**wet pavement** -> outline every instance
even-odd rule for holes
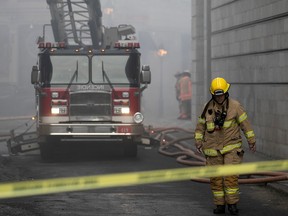
[[[183,128],[186,130],[192,131],[193,133],[193,128],[195,127],[194,123],[190,120],[180,120],[176,118],[170,117],[171,118],[160,119],[154,120],[156,119],[149,119],[149,118],[145,120],[144,124],[152,126],[154,128]],[[243,161],[243,163],[248,162],[258,162],[262,161],[279,160],[283,160],[283,158],[273,158],[266,155],[260,152],[257,152],[253,153],[249,151],[247,144],[244,137],[243,138],[243,142],[245,153]],[[281,192],[288,194],[288,171],[286,171],[287,175],[287,180],[283,181],[279,181],[266,184],[272,188]],[[195,150],[194,145],[194,140],[188,140],[184,142],[181,143],[190,148]]]

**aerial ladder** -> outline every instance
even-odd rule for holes
[[[100,0],[46,0],[49,6],[52,19],[51,18],[51,23],[54,36],[55,42],[64,42],[69,45],[79,45],[83,47],[92,47],[95,49],[105,48],[113,45],[115,41],[126,38],[127,36],[135,33],[135,28],[130,25],[120,25],[117,27],[113,27],[107,28],[102,25],[102,16],[101,5]]]
[[[100,48],[103,42],[103,38],[102,15],[100,0],[46,0],[49,6],[52,19],[51,18],[51,23],[54,36],[56,42],[64,42],[71,45],[76,44],[83,46],[92,46],[96,48]]]

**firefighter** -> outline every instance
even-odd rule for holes
[[[180,116],[177,118],[179,119],[186,120],[191,119],[191,105],[192,91],[192,87],[191,76],[190,72],[186,70],[187,71],[182,72],[178,83],[179,90],[179,94],[178,98],[180,105]]]
[[[211,166],[215,165],[234,164],[238,164],[242,162],[244,152],[242,146],[241,129],[243,132],[249,145],[249,149],[254,153],[256,150],[256,144],[255,135],[247,116],[247,114],[241,104],[236,100],[229,98],[229,94],[228,92],[230,85],[225,79],[218,77],[211,81],[210,91],[212,98],[206,105],[201,115],[198,120],[195,131],[195,144],[198,152],[202,152],[206,158],[206,165]],[[226,203],[228,206],[228,211],[233,215],[238,215],[237,203],[239,202],[239,194],[238,175],[232,175],[234,176],[216,177],[211,177],[210,180],[214,203],[216,207],[213,211],[214,214],[224,214]]]

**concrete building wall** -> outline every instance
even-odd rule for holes
[[[211,7],[208,11],[211,16],[211,35],[205,36],[211,39],[211,69],[210,73],[212,78],[219,76],[226,78],[232,84],[230,90],[230,96],[240,101],[246,109],[255,131],[257,138],[257,143],[258,151],[273,157],[286,158],[288,155],[288,93],[288,42],[287,38],[288,30],[288,1],[284,0],[211,0]],[[193,52],[193,56],[200,56],[197,52]],[[201,99],[195,102],[195,104],[202,103]],[[201,111],[197,109],[198,116]],[[206,5],[210,0],[205,0]],[[196,21],[199,25],[202,21]],[[193,37],[191,41],[196,41]],[[204,86],[204,88],[209,88],[209,86]],[[201,77],[199,74],[195,77]],[[201,2],[197,0],[193,2]],[[206,12],[203,16],[207,16]],[[202,79],[205,78],[202,74]]]
[[[191,16],[192,14],[191,32],[192,40],[191,44],[192,52],[191,75],[192,85],[192,113],[191,118],[192,116],[192,123],[197,121],[199,111],[204,106],[202,105],[205,101],[204,88],[204,1],[192,0],[192,9]]]

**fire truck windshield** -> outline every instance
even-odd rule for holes
[[[108,83],[110,82],[114,84],[135,84],[139,83],[139,59],[137,55],[105,55],[101,56],[94,56],[92,59],[92,83]],[[103,72],[104,69],[105,75]]]
[[[70,84],[68,85],[79,84],[86,84],[90,82],[97,84],[102,84],[113,85],[115,84],[135,86],[139,86],[140,61],[139,55],[136,53],[124,55],[94,55],[92,59],[85,55],[49,55],[47,52],[40,56],[40,67],[42,83],[45,85]],[[90,70],[89,66],[90,58],[92,62]],[[89,75],[89,71],[93,71],[91,75]]]
[[[52,84],[63,84],[72,83],[70,84],[77,83],[88,83],[89,79],[89,60],[87,56],[77,56],[73,55],[72,57],[71,55],[65,56],[61,55],[59,56],[50,56],[51,61],[53,69],[53,73],[52,78],[50,82]],[[74,75],[75,78],[71,79]],[[74,72],[76,71],[77,73]]]

